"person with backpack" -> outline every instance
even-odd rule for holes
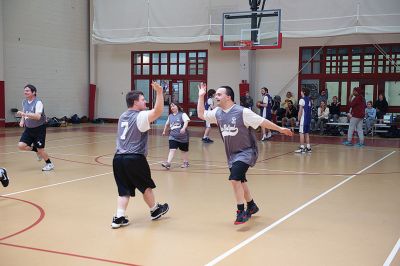
[[[210,110],[214,109],[214,99],[216,91],[214,89],[210,89],[207,93],[207,100],[204,106],[205,110]],[[205,123],[205,128],[206,126],[202,140],[205,143],[213,143],[214,141],[209,138],[209,134],[211,129],[211,125],[207,120]]]
[[[17,115],[22,116],[19,125],[21,127],[26,127],[22,135],[18,144],[19,150],[24,151],[31,151],[35,152],[39,161],[43,159],[45,160],[46,164],[42,169],[42,171],[50,171],[54,169],[54,165],[51,161],[48,155],[44,149],[45,148],[46,132],[46,116],[44,110],[43,102],[37,98],[37,90],[35,86],[29,84],[24,87],[24,94],[26,98],[22,104],[23,110],[17,112]]]

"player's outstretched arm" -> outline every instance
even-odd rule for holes
[[[293,136],[293,132],[291,130],[287,128],[281,127],[266,119],[264,119],[264,120],[260,126],[264,128],[265,128],[277,131],[285,135],[289,136]]]
[[[150,123],[154,121],[160,117],[163,111],[163,101],[164,103],[163,94],[163,89],[161,86],[161,85],[154,81],[152,81],[151,85],[153,89],[156,93],[156,101],[153,109],[149,111],[149,113],[148,118]]]
[[[198,87],[199,89],[199,93],[197,109],[197,113],[199,118],[203,120],[204,120],[204,114],[205,110],[204,105],[204,96],[206,92],[206,89],[207,87],[205,83],[201,83]]]

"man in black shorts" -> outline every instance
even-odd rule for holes
[[[111,228],[117,228],[130,224],[125,214],[130,198],[135,196],[135,189],[138,189],[143,195],[143,199],[149,207],[152,221],[158,219],[168,211],[169,207],[167,203],[163,204],[156,203],[153,190],[156,186],[152,179],[149,165],[146,158],[148,150],[147,146],[148,138],[148,131],[150,128],[150,123],[160,117],[163,111],[163,88],[157,83],[153,81],[151,85],[156,94],[156,101],[153,110],[147,110],[146,101],[142,92],[138,91],[130,91],[126,96],[126,100],[128,108],[120,117],[118,123],[117,143],[116,152],[113,161],[113,168],[114,176],[118,189],[117,211],[112,221]]]
[[[258,207],[255,203],[246,182],[247,182],[246,175],[248,168],[254,166],[257,160],[258,156],[255,134],[255,129],[259,127],[275,130],[289,136],[293,136],[293,132],[288,129],[280,127],[268,120],[256,114],[250,109],[234,104],[234,93],[231,87],[227,86],[222,86],[216,90],[216,99],[218,107],[210,111],[205,111],[204,106],[204,97],[206,89],[206,85],[202,83],[199,87],[198,103],[197,107],[198,117],[211,123],[217,124],[223,141],[228,162],[230,173],[229,179],[233,188],[237,205],[236,219],[234,224],[241,224],[246,222],[251,216],[259,211]],[[246,211],[244,205],[247,201],[247,207]]]
[[[26,151],[31,151],[36,152],[39,161],[43,159],[45,160],[46,164],[42,169],[42,171],[50,171],[54,169],[54,165],[50,160],[47,153],[44,149],[45,145],[46,133],[46,118],[43,104],[41,100],[36,97],[37,89],[32,85],[29,84],[24,87],[24,94],[26,98],[22,103],[23,111],[18,111],[17,115],[22,116],[19,124],[20,128],[25,126],[25,129],[22,135],[18,144],[19,150]]]

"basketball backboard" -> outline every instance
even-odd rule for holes
[[[280,31],[281,21],[281,9],[275,9],[273,10],[254,11],[234,12],[223,13],[223,18],[221,42],[221,50],[262,49],[276,49],[281,48],[282,42],[282,36]]]

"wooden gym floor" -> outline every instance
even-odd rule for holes
[[[116,124],[95,125],[86,124],[48,129],[46,148],[56,168],[50,172],[41,172],[42,162],[38,162],[33,152],[18,152],[17,145],[22,129],[16,128],[0,129],[0,167],[7,168],[11,184],[6,188],[0,187],[0,265],[8,266],[19,265],[201,265],[380,265],[400,265],[400,163],[400,141],[368,138],[366,148],[346,147],[341,145],[342,137],[312,137],[313,153],[301,155],[292,153],[298,146],[298,135],[293,138],[276,136],[269,142],[258,142],[260,153],[257,165],[248,172],[249,187],[261,211],[244,225],[234,226],[235,204],[231,186],[227,180],[228,172],[223,146],[216,129],[212,130],[213,144],[203,144],[200,139],[202,128],[191,128],[190,153],[190,168],[181,170],[179,150],[176,154],[173,166],[169,172],[159,165],[168,155],[168,137],[162,137],[160,128],[152,129],[149,141],[149,160],[156,185],[155,194],[158,201],[170,203],[170,211],[159,221],[150,221],[149,211],[140,194],[131,200],[127,212],[132,224],[114,231],[110,227],[112,217],[115,212],[117,192],[113,177],[111,164],[115,145]]]

